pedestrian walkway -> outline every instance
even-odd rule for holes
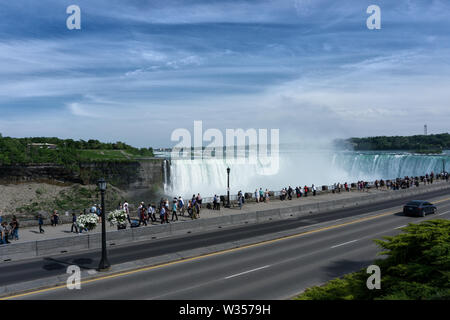
[[[320,193],[316,196],[310,195],[306,197],[297,198],[294,196],[292,200],[286,200],[282,201],[278,198],[272,197],[268,203],[261,202],[257,203],[252,200],[246,201],[241,210],[237,204],[230,208],[225,208],[221,206],[220,210],[207,209],[205,203],[200,213],[200,219],[205,219],[239,213],[251,212],[295,206],[303,204],[315,203],[347,198],[353,199],[370,194],[376,194],[382,192],[396,192],[392,191],[371,189],[363,192],[355,190],[348,192],[342,191],[339,193]],[[48,222],[42,226],[46,233],[39,233],[39,226],[19,228],[19,240],[12,240],[11,243],[18,243],[32,241],[60,238],[76,236],[76,233],[71,232],[71,224],[60,224],[56,226],[51,226]],[[178,213],[179,221],[169,223],[179,223],[183,221],[191,220],[186,211],[183,217]],[[155,222],[148,221],[148,226],[141,226],[138,228],[151,228],[151,226],[160,224],[159,220]],[[106,231],[118,230],[116,226],[111,226],[109,222],[106,222]],[[89,231],[90,234],[101,232],[101,223],[93,230]],[[132,215],[132,219],[139,220],[137,217]]]

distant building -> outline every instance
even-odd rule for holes
[[[35,147],[42,149],[57,149],[57,145],[53,144],[45,143],[30,143],[32,144],[28,144],[28,146]]]

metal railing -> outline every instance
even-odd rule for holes
[[[333,185],[316,186],[317,190],[317,195],[334,192],[332,190],[337,190],[337,186]],[[282,190],[276,191],[269,190],[271,199],[278,198],[282,194]],[[381,180],[385,183],[383,187],[386,188],[388,181],[396,183],[397,179],[404,180],[404,178],[395,178],[393,179],[378,179],[379,184]],[[363,181],[366,186],[365,188],[371,189],[375,187],[375,181]],[[203,197],[202,200],[202,204],[213,203],[214,197]],[[354,189],[358,189],[358,182],[347,183],[350,190]],[[238,201],[238,194],[230,194],[230,201]],[[246,192],[242,195],[251,194],[250,199],[255,200],[255,192]],[[434,180],[442,180],[443,178],[436,174]],[[219,197],[219,202],[221,202],[220,199],[221,196],[225,196],[225,201],[227,201],[227,195],[218,195]],[[341,183],[341,191],[345,189],[344,184]],[[184,202],[186,203],[191,199],[184,199]],[[309,194],[312,194],[312,189],[309,185],[310,190]],[[322,190],[323,186],[327,186],[326,190]],[[294,187],[293,189],[293,195],[296,195]],[[420,178],[425,176],[419,176],[419,181],[422,182]],[[416,177],[410,177],[410,179],[414,179]],[[379,185],[380,189],[381,187],[380,183]]]

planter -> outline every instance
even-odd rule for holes
[[[118,224],[117,229],[120,230],[126,229],[126,224],[122,224],[124,225],[119,225]]]

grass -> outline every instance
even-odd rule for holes
[[[81,160],[88,161],[93,161],[97,160],[97,161],[120,160],[129,160],[134,158],[134,156],[125,152],[121,150],[79,150],[79,155]]]

